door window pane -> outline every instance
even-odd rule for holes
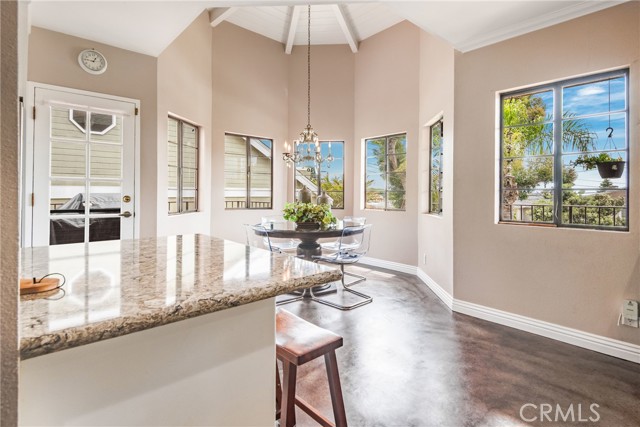
[[[92,112],[91,117],[92,130],[90,136],[90,141],[117,143],[122,144],[123,132],[122,124],[123,120],[121,116],[97,114]]]
[[[122,178],[122,145],[108,144],[92,143],[90,146],[91,155],[90,153],[90,176],[93,178]]]
[[[86,191],[86,182],[83,180],[70,180],[54,179],[51,180],[49,192],[50,194],[49,206],[51,215],[84,215],[85,211],[84,199],[84,195]]]
[[[116,240],[120,239],[120,227],[121,221],[119,217],[117,218],[92,218],[88,221],[90,225],[89,230],[89,241],[92,242],[97,241]]]
[[[50,110],[51,116],[51,135],[52,139],[79,140],[86,140],[87,138],[85,130],[86,119],[88,114],[86,111],[74,109],[52,106]]]
[[[86,177],[86,143],[65,142],[52,141],[51,146],[51,177]]]

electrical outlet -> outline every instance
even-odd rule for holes
[[[639,326],[638,302],[633,300],[624,300],[623,304],[622,323],[624,325],[633,327],[638,328]]]
[[[426,265],[427,261],[427,255],[425,252],[423,255],[423,264]]]

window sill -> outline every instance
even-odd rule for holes
[[[532,227],[554,228],[559,228],[556,224],[540,223],[517,222],[514,221],[498,221],[498,224],[503,225],[521,226]]]
[[[168,216],[171,217],[178,217],[193,214],[197,214],[202,212],[200,211],[192,211],[188,212],[184,212],[168,213]]]
[[[613,232],[618,233],[627,233],[630,231],[629,228],[595,227],[591,226],[582,226],[576,225],[572,226],[564,225],[560,226],[555,224],[535,223],[518,222],[500,221],[496,224],[502,225],[521,226],[538,228],[553,228],[565,230],[597,231]]]

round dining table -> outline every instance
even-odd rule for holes
[[[344,234],[347,236],[362,233],[362,228],[356,228],[344,230],[344,224],[341,220],[336,224],[330,226],[310,228],[299,226],[295,223],[287,221],[288,222],[277,222],[262,224],[254,228],[256,234],[262,235],[268,234],[270,238],[291,239],[296,239],[300,241],[296,249],[297,256],[306,260],[313,261],[313,257],[322,255],[322,247],[318,240],[326,238],[340,238]],[[335,292],[335,288],[330,287],[331,284],[326,284],[313,287],[314,294],[319,295],[330,292]],[[272,242],[272,245],[277,246],[277,242]]]
[[[340,220],[338,223],[328,227],[324,227],[308,228],[299,226],[293,222],[270,223],[262,225],[271,238],[296,239],[301,241],[297,247],[297,255],[302,258],[312,261],[314,256],[318,256],[322,255],[322,249],[321,245],[318,241],[325,238],[340,238],[343,233],[343,224]],[[347,235],[356,234],[363,231],[357,229],[352,232],[347,231]],[[256,232],[260,235],[260,230]],[[273,245],[277,246],[277,243]]]

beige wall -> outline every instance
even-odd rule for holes
[[[354,214],[366,217],[374,226],[369,256],[399,263],[417,265],[418,160],[419,146],[418,124],[419,96],[420,29],[405,21],[363,41],[355,58],[354,121],[354,140],[356,141],[353,160],[354,164]],[[406,212],[388,211],[363,210],[364,193],[363,170],[363,138],[393,134],[407,132],[407,177]]]
[[[241,242],[247,241],[242,223],[259,223],[261,216],[279,214],[286,199],[286,167],[282,159],[282,151],[288,130],[288,58],[285,54],[282,44],[228,23],[223,23],[212,30],[213,69],[212,74],[213,81],[212,94],[213,109],[212,121],[213,129],[211,137],[213,152],[211,163],[212,179],[212,212],[211,235]],[[270,138],[274,140],[273,183],[273,210],[224,210],[224,132]]]
[[[0,198],[3,208],[0,213],[0,284],[0,381],[2,385],[0,389],[0,425],[9,427],[17,424],[18,354],[18,310],[19,230],[19,156],[17,103],[18,97],[18,4],[14,1],[1,1],[0,6],[0,92],[2,93],[0,111],[2,125],[0,129]]]
[[[455,124],[456,146],[454,164],[456,174],[454,194],[455,298],[604,336],[639,344],[638,329],[615,326],[623,298],[640,299],[640,215],[638,197],[640,162],[630,162],[630,232],[618,232],[505,225],[496,224],[496,92],[630,65],[630,159],[639,159],[638,147],[639,99],[638,81],[640,45],[639,3],[630,2],[623,5],[464,54],[457,55],[455,66]]]
[[[140,114],[141,118],[140,164],[141,180],[141,193],[138,198],[138,213],[141,218],[140,237],[156,235],[157,227],[156,215],[157,131],[156,127],[157,117],[156,98],[157,58],[136,53],[91,41],[39,28],[33,26],[29,39],[28,64],[28,80],[36,82],[141,100]],[[104,54],[108,61],[108,69],[104,74],[95,76],[84,72],[78,65],[77,56],[80,51],[87,48],[95,48]]]
[[[318,133],[321,140],[341,140],[345,142],[344,151],[345,179],[344,183],[345,195],[345,209],[334,209],[334,213],[339,219],[353,212],[353,189],[355,181],[353,174],[353,163],[355,142],[353,137],[354,129],[354,78],[355,56],[347,45],[317,45],[312,47],[311,102],[311,124]],[[294,46],[292,53],[289,57],[288,100],[289,126],[288,139],[289,143],[299,138],[299,134],[307,124],[307,46]],[[288,176],[288,200],[292,201],[294,196],[293,177],[293,167]]]
[[[209,234],[211,223],[211,163],[212,153],[211,146],[212,124],[212,41],[208,13],[205,11],[160,54],[157,61],[157,189],[157,235],[169,235],[198,233]],[[167,193],[168,180],[167,173],[167,118],[169,113],[199,126],[199,177],[198,182],[199,212],[168,216]]]
[[[454,148],[454,71],[455,51],[448,43],[421,30],[420,35],[420,72],[419,93],[420,97],[419,122],[420,127],[419,141],[418,242],[418,267],[423,271],[449,294],[453,296],[453,210],[454,172],[453,168]],[[443,170],[442,215],[427,214],[429,205],[430,149],[430,127],[438,117],[443,117],[443,155],[442,164]]]

